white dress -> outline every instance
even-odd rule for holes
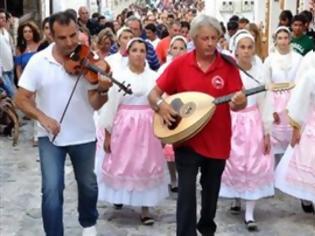
[[[232,124],[232,129],[231,152],[224,171],[222,177],[220,192],[220,197],[235,198],[239,198],[247,200],[256,200],[265,197],[274,195],[274,158],[269,154],[265,155],[263,152],[264,142],[264,135],[270,134],[271,130],[272,118],[271,99],[270,92],[252,95],[247,98],[247,107],[240,111],[236,112],[231,112]],[[262,65],[259,66],[255,64],[248,72],[264,85]],[[249,78],[245,73],[241,72],[241,76],[244,87],[248,89],[260,86],[256,82]]]
[[[96,146],[95,163],[95,167],[94,171],[97,177],[98,184],[99,182],[100,184],[101,174],[101,167],[106,154],[104,150],[103,145],[105,137],[105,133],[103,128],[100,127],[99,120],[100,110],[94,112],[94,120],[96,128],[96,134],[97,142]],[[108,56],[103,59],[109,64],[113,78],[117,77],[116,76],[117,71],[118,72],[123,68],[127,67],[128,60],[128,56],[124,56],[119,52],[116,53]],[[113,85],[114,87],[117,85]]]
[[[293,121],[301,127],[301,137],[300,142],[293,147],[289,146],[277,167],[276,171],[275,186],[282,191],[288,194],[300,199],[312,201],[315,203],[315,66],[312,69],[305,73],[293,91],[291,98],[288,105],[288,115]]]
[[[311,50],[313,51],[308,52],[302,59],[299,67],[297,73],[297,82],[301,77],[302,79],[303,74],[307,72],[310,68],[315,68],[315,51]]]
[[[125,80],[126,83],[130,83],[133,94],[124,96],[122,92],[119,93],[117,88],[112,88],[109,93],[109,101],[101,108],[98,124],[107,130],[111,133],[111,153],[108,153],[102,164],[99,186],[99,200],[117,204],[124,204],[134,206],[145,206],[149,207],[157,205],[159,201],[165,199],[168,195],[167,181],[165,174],[165,160],[163,153],[161,142],[153,134],[153,112],[148,103],[147,95],[155,85],[157,74],[147,67],[142,74],[135,74],[127,67],[114,75],[120,81]]]
[[[117,53],[110,55],[106,57],[105,56],[105,60],[109,65],[111,69],[112,73],[116,73],[114,72],[121,70],[121,69],[126,67],[128,62],[128,58],[127,56],[123,56],[119,51]]]
[[[264,65],[264,71],[267,84],[268,83],[278,83],[291,82],[295,83],[297,78],[296,76],[302,57],[302,56],[292,50],[287,54],[281,54],[276,50],[265,59]],[[272,140],[272,145],[274,154],[280,154],[284,153],[290,141],[292,130],[288,122],[286,112],[285,110],[289,99],[291,91],[287,91],[277,92],[273,92],[273,108],[274,112],[277,112],[280,118],[280,124],[273,124],[271,136]]]

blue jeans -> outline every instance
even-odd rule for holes
[[[42,215],[45,232],[47,236],[63,236],[63,201],[64,179],[64,167],[66,156],[66,154],[69,154],[73,167],[78,189],[78,202],[79,222],[83,227],[87,227],[95,225],[98,217],[98,212],[96,207],[98,195],[98,190],[96,178],[94,171],[94,162],[95,158],[96,142],[92,142],[78,145],[62,146],[56,146],[49,141],[48,137],[40,137],[38,141],[42,179]]]
[[[13,71],[6,71],[8,72],[3,72],[3,76],[2,79],[3,83],[3,87],[9,97],[13,97],[15,95],[15,91],[16,89],[14,83],[14,76]]]

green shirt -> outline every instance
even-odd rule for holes
[[[314,46],[314,42],[313,41],[310,37],[306,35],[302,35],[301,37],[292,37],[291,44],[294,50],[303,56],[306,55],[309,51],[313,50]]]

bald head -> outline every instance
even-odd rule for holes
[[[79,17],[82,22],[86,24],[88,22],[89,18],[89,9],[87,7],[83,6],[81,6],[78,11]]]

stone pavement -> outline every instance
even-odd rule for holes
[[[37,148],[33,148],[31,144],[32,129],[31,122],[21,128],[21,137],[18,146],[12,148],[10,139],[0,136],[0,236],[31,236],[44,235],[42,228],[40,205],[41,198],[40,193],[41,184],[40,181],[39,162],[35,161],[38,155]],[[303,213],[300,207],[300,202],[293,198],[289,197],[277,192],[275,198],[265,199],[258,202],[256,212],[256,219],[258,223],[260,231],[256,233],[250,233],[245,229],[243,221],[243,214],[240,216],[233,216],[228,213],[230,202],[226,200],[220,200],[219,202],[216,220],[218,227],[217,236],[234,236],[238,235],[265,236],[315,236],[315,215],[311,215]],[[139,209],[129,207],[125,207],[121,210],[114,210],[111,205],[100,203],[99,208],[100,217],[97,225],[99,236],[175,236],[175,212],[176,196],[171,196],[152,211],[156,219],[155,225],[151,227],[141,225],[139,221]],[[77,220],[76,202],[77,204],[76,187],[70,163],[66,168],[66,188],[64,192],[64,224],[66,236],[79,236],[81,232],[81,228]]]

